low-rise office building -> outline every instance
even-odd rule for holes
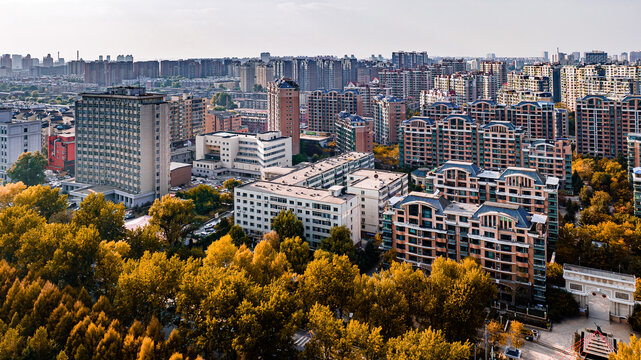
[[[292,156],[292,139],[281,136],[280,132],[275,131],[256,134],[245,134],[226,132],[217,132],[196,137],[196,154],[192,172],[196,175],[209,177],[227,173],[253,177],[260,177],[262,168],[276,166],[291,166]]]

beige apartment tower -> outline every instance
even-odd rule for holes
[[[299,95],[300,91],[297,83],[290,79],[282,78],[276,81],[268,83],[268,131],[280,131],[283,137],[292,137],[292,155],[297,155],[300,151],[300,104]]]

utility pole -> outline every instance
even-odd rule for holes
[[[485,351],[485,356],[484,360],[487,360],[488,358],[488,340],[487,327],[487,323],[486,321],[484,329],[484,333]]]

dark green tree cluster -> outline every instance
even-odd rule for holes
[[[212,106],[219,107],[223,110],[235,109],[237,106],[233,101],[232,96],[228,93],[223,91],[218,93],[213,96],[210,102]]]
[[[45,177],[44,171],[48,163],[47,159],[43,154],[38,151],[34,152],[25,152],[20,155],[17,160],[7,172],[12,181],[19,181],[28,186],[40,184],[44,183]]]

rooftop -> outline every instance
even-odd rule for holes
[[[311,200],[319,202],[338,204],[342,204],[357,196],[349,194],[343,195],[337,197],[332,195],[331,191],[322,189],[318,189],[300,186],[280,184],[272,182],[262,181],[256,181],[245,185],[241,185],[238,189],[259,191],[259,192],[285,196],[301,199]]]
[[[635,276],[633,275],[624,274],[615,272],[585,267],[577,265],[567,264],[563,265],[564,270],[570,271],[602,277],[608,278],[615,279],[628,282],[635,283]]]
[[[403,178],[408,178],[406,173],[368,169],[358,169],[349,173],[350,177],[354,177],[355,180],[351,183],[348,181],[350,187],[355,187],[365,189],[380,189],[393,183]]]
[[[275,183],[291,185],[297,184],[322,173],[344,165],[352,161],[361,160],[374,155],[370,153],[351,152],[345,154],[319,161],[310,165],[273,180]]]

